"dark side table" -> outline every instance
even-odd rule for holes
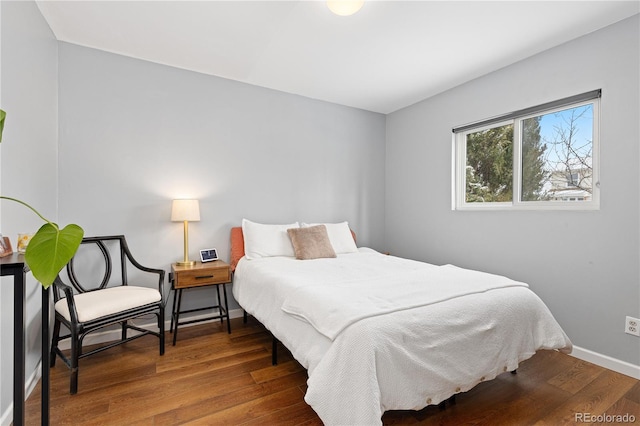
[[[25,301],[26,274],[29,270],[23,255],[15,254],[0,258],[0,276],[13,276],[14,292],[14,328],[13,377],[13,426],[25,425]],[[50,301],[49,290],[42,287],[42,309],[41,313],[42,319],[42,375],[41,382],[42,386],[41,407],[41,425],[49,425],[49,393],[50,389],[49,378],[49,305]]]

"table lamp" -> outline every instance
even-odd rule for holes
[[[178,261],[176,265],[183,266],[191,266],[195,265],[196,261],[190,261],[188,257],[188,221],[200,221],[199,201],[194,199],[175,199],[172,203],[171,221],[182,221],[184,224],[184,257],[183,261]]]

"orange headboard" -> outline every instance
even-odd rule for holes
[[[230,262],[231,270],[234,271],[239,261],[244,255],[245,252],[244,247],[244,239],[243,234],[242,227],[232,227],[230,234],[231,243],[230,256]],[[356,240],[356,235],[352,229],[351,232],[355,242]]]
[[[231,227],[231,237],[230,262],[231,270],[234,271],[238,262],[244,255],[244,240],[243,236],[242,227]]]

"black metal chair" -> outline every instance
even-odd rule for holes
[[[78,389],[78,360],[149,334],[159,337],[159,354],[164,355],[164,292],[163,288],[165,271],[142,266],[133,257],[123,235],[115,236],[87,237],[83,239],[79,250],[58,276],[53,284],[55,307],[55,320],[52,339],[50,366],[54,367],[57,354],[71,370],[70,393],[75,394]],[[103,344],[83,354],[82,346],[84,338],[90,333],[98,331],[119,324],[121,331],[120,339]],[[128,322],[147,315],[156,315],[158,331],[153,331]],[[156,281],[152,277],[157,274],[157,288],[130,285],[127,266],[134,266],[131,283],[149,280]],[[59,341],[70,338],[70,356],[66,356],[59,347]],[[69,328],[69,334],[60,336],[61,324]],[[119,262],[112,262],[111,252],[118,253]],[[127,336],[127,330],[135,330],[137,334]],[[115,265],[117,278],[111,278]],[[65,277],[72,285],[65,284],[61,276]],[[88,283],[84,287],[79,281]]]

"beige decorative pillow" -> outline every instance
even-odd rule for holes
[[[303,260],[322,258],[335,258],[336,254],[330,242],[326,227],[322,225],[303,228],[291,228],[287,230],[293,246],[296,259]]]

